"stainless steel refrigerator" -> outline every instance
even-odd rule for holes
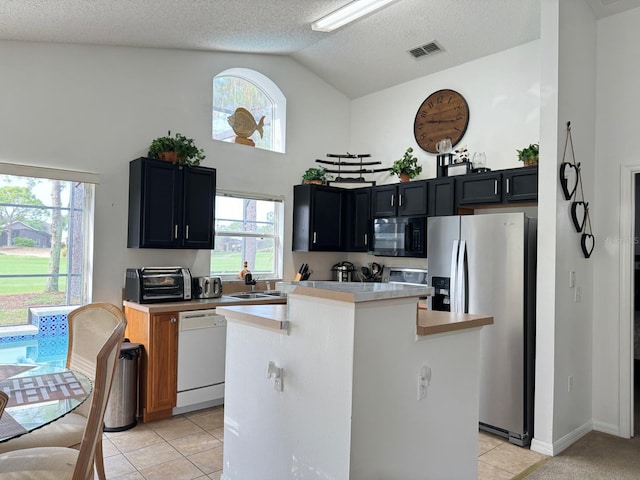
[[[526,217],[524,213],[500,213],[428,218],[427,242],[429,285],[435,287],[435,295],[429,300],[433,309],[469,313],[486,314],[494,317],[494,325],[482,327],[480,353],[480,428],[505,437],[512,443],[522,446],[529,445],[533,435],[533,411],[535,336],[535,306],[536,220]]]

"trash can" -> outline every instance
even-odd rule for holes
[[[136,418],[138,398],[138,360],[141,354],[142,345],[137,343],[131,343],[126,338],[122,344],[104,417],[104,431],[109,432],[123,431],[134,427],[138,423]]]

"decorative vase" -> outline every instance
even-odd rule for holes
[[[173,163],[177,163],[178,159],[178,155],[176,151],[171,151],[169,152],[159,152],[158,154],[158,158],[164,161],[170,162]]]
[[[528,158],[525,160],[524,161],[524,166],[533,166],[538,165],[538,157],[534,157],[532,158]]]
[[[399,176],[401,182],[408,182],[410,181],[410,177],[409,174],[405,173],[401,173]]]
[[[303,184],[311,184],[322,185],[323,183],[323,181],[321,180],[303,180]]]

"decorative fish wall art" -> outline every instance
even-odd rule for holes
[[[234,143],[238,143],[251,146],[255,146],[255,142],[249,138],[256,130],[262,139],[263,135],[264,122],[265,116],[262,116],[258,123],[250,112],[242,107],[238,107],[233,114],[226,119],[236,135]]]

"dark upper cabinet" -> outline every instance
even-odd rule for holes
[[[428,190],[428,180],[416,180],[397,184],[377,186],[372,187],[372,217],[377,218],[383,217],[404,216],[427,216]]]
[[[394,183],[390,185],[385,185],[372,187],[372,216],[375,218],[396,216],[397,212],[397,202],[398,188]]]
[[[538,166],[526,167],[504,170],[502,172],[504,199],[505,202],[516,202],[523,201],[536,202],[538,197]]]
[[[128,247],[143,248],[179,248],[214,249],[214,212],[216,188],[216,170],[202,167],[187,167],[149,158],[139,158],[130,162],[129,195]]]
[[[444,177],[429,181],[428,194],[428,205],[429,209],[428,214],[430,216],[447,216],[456,214],[455,201],[455,177]]]
[[[345,242],[346,251],[361,252],[365,252],[370,250],[371,231],[371,216],[370,212],[371,206],[371,188],[360,188],[351,190],[345,190],[346,205],[345,214],[344,231],[347,238]]]
[[[478,173],[463,175],[455,177],[455,192],[457,205],[474,205],[498,203],[502,202],[501,189],[501,185],[502,177],[500,172],[489,172],[487,173]]]
[[[216,170],[200,167],[190,167],[183,169],[184,200],[183,207],[183,239],[182,243],[184,248],[209,249],[214,249],[214,229],[216,186]]]
[[[340,251],[344,250],[343,232],[344,198],[343,189],[328,186],[316,185],[295,185],[294,190],[293,235],[292,247],[293,251]]]

